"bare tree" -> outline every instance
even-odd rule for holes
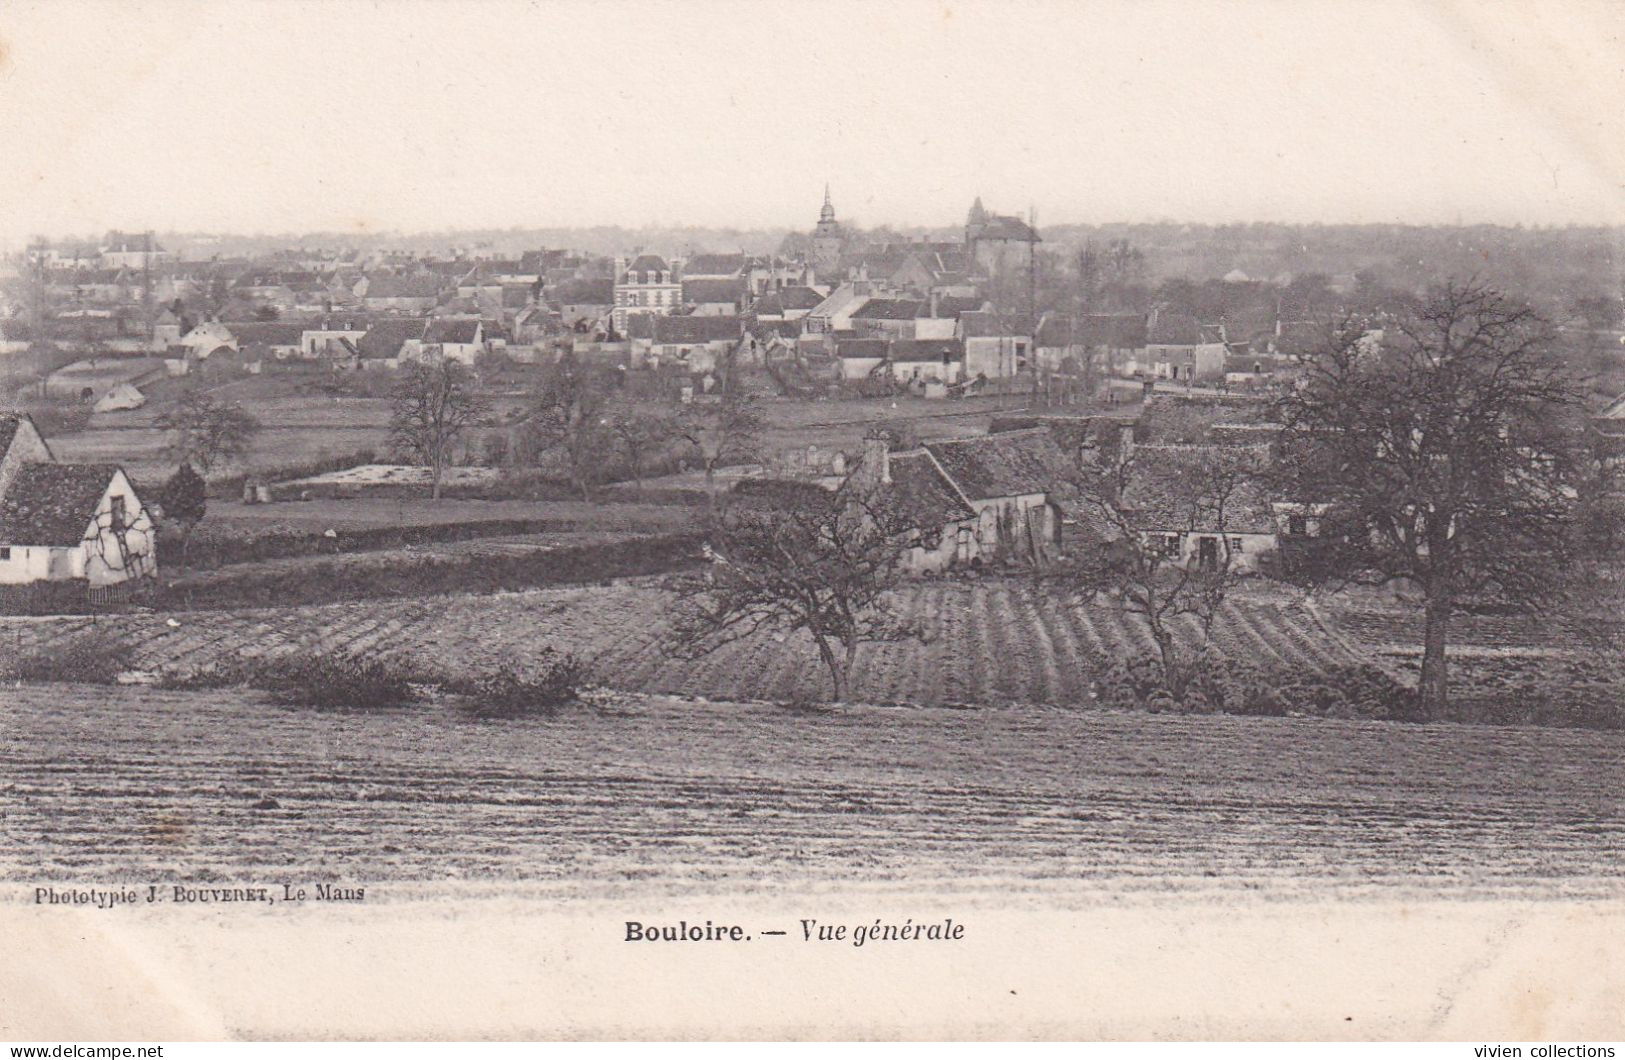
[[[1573,421],[1580,399],[1567,370],[1550,354],[1550,331],[1537,314],[1481,283],[1447,283],[1416,309],[1382,322],[1380,332],[1349,321],[1307,365],[1299,385],[1281,395],[1274,413],[1284,425],[1286,487],[1325,506],[1322,533],[1341,544],[1309,573],[1312,577],[1375,584],[1399,581],[1417,587],[1424,599],[1424,639],[1420,686],[1423,716],[1441,717],[1448,703],[1447,645],[1451,617],[1464,601],[1489,598],[1533,608],[1550,599],[1569,555],[1579,465]]]
[[[1073,263],[1077,281],[1077,303],[1079,312],[1089,313],[1121,308],[1126,301],[1130,290],[1144,281],[1146,267],[1144,253],[1126,239],[1116,239],[1099,248],[1090,240],[1076,254]]]
[[[759,456],[760,439],[763,423],[754,406],[737,393],[725,390],[720,401],[697,401],[682,407],[674,422],[674,436],[689,446],[704,470],[706,492],[711,504],[716,504],[715,473],[718,468],[755,459]]]
[[[637,497],[641,498],[643,493],[643,477],[651,458],[663,453],[670,445],[675,435],[675,425],[670,416],[628,403],[620,403],[612,408],[607,417],[607,427],[634,480]]]
[[[391,420],[391,439],[393,447],[431,469],[431,497],[440,499],[444,470],[451,462],[458,447],[470,432],[484,423],[490,406],[477,389],[477,379],[466,366],[456,361],[442,361],[434,364],[415,363],[405,368],[394,389]]]
[[[1041,585],[1081,603],[1105,596],[1144,620],[1158,651],[1157,663],[1163,686],[1176,698],[1182,698],[1210,647],[1214,624],[1227,597],[1242,575],[1236,544],[1241,530],[1248,527],[1241,513],[1262,503],[1259,487],[1261,456],[1245,448],[1213,447],[1167,450],[1171,459],[1153,459],[1151,446],[1084,464],[1058,492],[1079,511],[1081,524],[1092,529],[1095,540],[1074,547],[1060,562],[1038,570]]]
[[[537,455],[554,454],[563,461],[573,485],[585,500],[590,500],[593,476],[609,454],[614,441],[607,417],[614,385],[607,374],[580,363],[573,354],[566,353],[544,376],[536,392],[524,429],[531,450]]]
[[[771,495],[737,498],[712,517],[707,543],[714,560],[706,571],[679,577],[673,584],[679,599],[667,650],[679,656],[696,657],[761,631],[808,632],[830,676],[835,701],[847,698],[852,667],[861,644],[924,638],[919,625],[894,611],[887,599],[904,573],[904,559],[915,545],[933,547],[929,532],[919,529],[885,492],[852,479],[839,492],[795,482],[770,482]]]
[[[173,434],[166,454],[178,464],[190,464],[205,476],[218,467],[239,461],[246,455],[261,426],[258,420],[238,404],[219,401],[200,388],[194,387],[183,392],[175,409],[158,417],[154,426]]]

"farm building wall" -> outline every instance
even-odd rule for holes
[[[1010,544],[1020,553],[1051,548],[1056,542],[1056,531],[1059,524],[1045,494],[1041,492],[1002,498],[973,501],[973,507],[978,511],[977,534],[978,554],[994,554],[1001,548],[1000,529],[1001,518],[1009,518],[1015,539]]]
[[[842,358],[839,362],[841,380],[853,381],[867,378],[873,370],[883,362],[883,358]]]
[[[51,576],[52,554],[55,550],[46,547],[28,546],[0,547],[0,584],[14,585],[46,580]]]
[[[978,520],[968,519],[948,524],[943,528],[940,538],[932,548],[914,546],[905,557],[904,568],[911,573],[941,572],[955,566],[967,563],[980,553],[976,543],[976,529]]]
[[[895,361],[891,363],[893,375],[899,382],[908,383],[917,379],[921,381],[936,381],[948,384],[953,384],[959,382],[964,364],[958,361],[951,361],[945,364],[939,359],[918,361]]]
[[[1257,574],[1263,557],[1277,551],[1279,538],[1275,534],[1241,533],[1224,534],[1197,532],[1179,532],[1178,554],[1180,563],[1188,566],[1198,564],[1201,560],[1204,540],[1214,542],[1210,547],[1216,556],[1223,557],[1225,549],[1223,538],[1228,537],[1230,555],[1228,569],[1237,574]],[[1151,532],[1144,536],[1148,547],[1154,545],[1158,539],[1166,540],[1176,536],[1172,533]]]

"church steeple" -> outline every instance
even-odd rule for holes
[[[821,269],[833,269],[839,260],[845,240],[844,232],[836,219],[830,195],[829,186],[826,182],[824,198],[818,221],[812,233],[811,250],[814,264]]]

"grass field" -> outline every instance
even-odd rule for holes
[[[288,424],[267,422],[256,436],[246,467],[250,472],[300,464],[329,457],[347,455],[362,449],[379,449],[388,444],[388,425],[364,424]],[[161,485],[175,469],[164,455],[166,439],[163,433],[149,426],[105,428],[93,427],[89,430],[58,435],[47,439],[56,458],[65,462],[108,462],[120,464],[141,484]]]
[[[385,900],[485,888],[559,898],[836,888],[845,896],[893,892],[1058,900],[1175,893],[1311,898],[1376,896],[1593,898],[1625,894],[1625,808],[1617,788],[1625,741],[1621,734],[1277,719],[1197,718],[1022,708],[963,710],[856,707],[817,711],[610,695],[548,720],[473,722],[444,704],[365,716],[274,708],[248,694],[61,687],[0,690],[0,880],[39,882],[346,880],[388,885]]]
[[[245,467],[249,472],[298,465],[367,448],[383,452],[388,446],[390,409],[387,387],[375,380],[335,380],[323,377],[265,375],[208,386],[216,400],[240,403],[262,422]],[[761,408],[768,425],[761,440],[769,452],[814,445],[858,449],[867,428],[875,422],[908,421],[923,440],[984,433],[992,415],[1022,405],[1020,395],[935,401],[905,395],[894,398],[815,401],[767,400]],[[139,410],[94,415],[85,430],[61,434],[48,439],[59,460],[121,463],[139,481],[162,481],[173,469],[163,455],[165,439],[153,422],[171,408],[187,381],[167,378],[154,385],[151,402]],[[495,402],[499,414],[519,408],[522,402],[506,395]],[[344,392],[330,389],[344,382],[373,389]]]
[[[323,498],[267,504],[247,504],[225,501],[210,501],[206,518],[199,524],[198,533],[228,533],[280,526],[304,528],[320,532],[326,529],[357,529],[382,526],[426,525],[524,519],[553,519],[603,527],[607,530],[667,530],[690,526],[694,512],[678,506],[653,504],[585,502],[562,500],[469,500],[449,497],[433,503],[395,498],[362,498]]]

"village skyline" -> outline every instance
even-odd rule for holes
[[[163,1045],[86,1047],[48,1042],[856,1038],[1526,1042],[1550,1055],[1619,1039],[1618,924],[1625,888],[1625,184],[1625,1],[1605,0],[467,0],[8,0],[0,6],[0,931],[0,1037],[48,1044],[12,1052],[162,1054]]]

